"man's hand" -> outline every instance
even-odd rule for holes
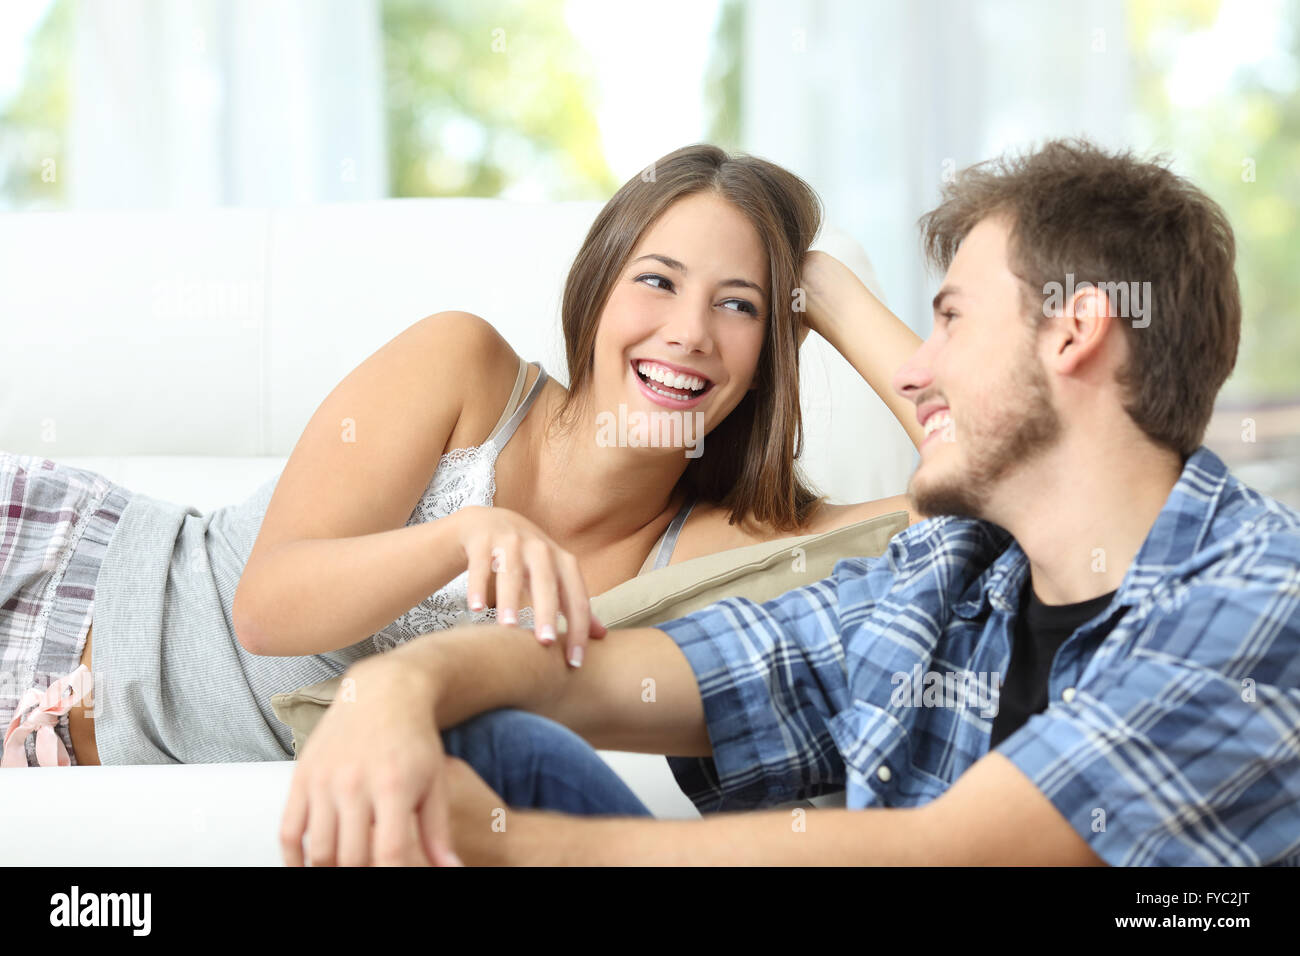
[[[460,864],[452,850],[446,761],[440,731],[490,710],[515,706],[567,725],[597,748],[699,756],[711,754],[701,697],[689,662],[671,637],[653,628],[621,630],[616,641],[597,641],[598,650],[578,669],[565,664],[558,645],[543,646],[526,630],[477,624],[428,633],[393,650],[352,665],[340,693],[300,752],[281,826],[282,852],[287,865],[304,865],[303,838],[307,837],[312,865]],[[658,706],[648,709],[639,691],[647,676],[656,680]]]
[[[394,666],[394,654],[361,661],[346,672],[349,679],[299,754],[279,835],[286,865],[303,866],[302,837],[307,834],[311,866],[416,865],[460,865],[452,849],[446,800],[445,760],[440,732],[435,722],[433,692],[430,684],[411,671]]]
[[[520,828],[524,811],[509,810],[504,801],[474,770],[467,761],[448,756],[444,762],[444,776],[449,809],[449,819],[457,855],[470,865],[499,865],[513,862],[509,853]]]

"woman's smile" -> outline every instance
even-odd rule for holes
[[[700,403],[704,397],[713,389],[714,382],[702,376],[685,373],[658,361],[638,359],[631,361],[630,366],[638,387],[649,400],[660,406],[676,409],[689,409]]]

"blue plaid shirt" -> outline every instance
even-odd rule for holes
[[[1050,671],[1048,704],[997,747],[1036,785],[1099,856],[1109,864],[1300,864],[1300,514],[1244,485],[1203,445],[1191,457],[1107,609],[1076,630],[1057,652]],[[762,807],[845,789],[848,808],[915,806],[933,800],[988,751],[1000,675],[1006,674],[1028,558],[1006,531],[988,522],[948,516],[923,521],[896,535],[881,558],[839,560],[830,577],[763,603],[733,597],[659,626],[681,646],[699,681],[713,757],[669,759],[678,783],[702,812]]]

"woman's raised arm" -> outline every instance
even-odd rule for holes
[[[805,323],[824,338],[857,370],[898,419],[915,445],[919,447],[923,435],[914,404],[896,393],[892,386],[893,375],[922,344],[921,338],[881,303],[846,265],[823,251],[812,251],[805,256],[800,285],[805,291]]]

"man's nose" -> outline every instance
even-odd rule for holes
[[[932,339],[927,339],[899,369],[893,377],[892,385],[897,394],[906,399],[915,402],[918,394],[932,384],[933,378],[930,367],[930,355]]]

